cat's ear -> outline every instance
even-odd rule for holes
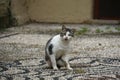
[[[62,31],[65,31],[66,29],[65,25],[62,25]]]
[[[73,28],[71,29],[73,33],[77,32],[75,31],[77,30]]]

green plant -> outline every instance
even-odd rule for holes
[[[120,27],[118,27],[114,28],[118,31],[120,31]]]
[[[82,28],[75,33],[78,35],[84,34],[89,31],[88,28],[82,27],[84,28]]]
[[[99,33],[104,32],[98,28],[96,29],[96,33]]]

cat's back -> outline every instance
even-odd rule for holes
[[[51,41],[51,44],[57,44],[60,40],[60,35],[57,35],[53,37]]]
[[[55,45],[58,43],[60,39],[60,35],[55,35],[55,36],[49,39],[46,45],[52,44]]]

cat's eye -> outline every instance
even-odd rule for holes
[[[67,34],[66,33],[62,33],[59,35],[63,36]]]
[[[63,33],[63,35],[66,35],[66,33]]]
[[[68,36],[71,36],[71,34],[68,34]]]
[[[69,34],[69,36],[72,36],[72,34]]]
[[[72,34],[67,35],[70,36],[74,37],[74,35]]]

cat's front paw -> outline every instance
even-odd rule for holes
[[[55,70],[58,70],[58,68],[56,67],[52,68]]]
[[[70,67],[67,69],[72,71],[74,69]]]

